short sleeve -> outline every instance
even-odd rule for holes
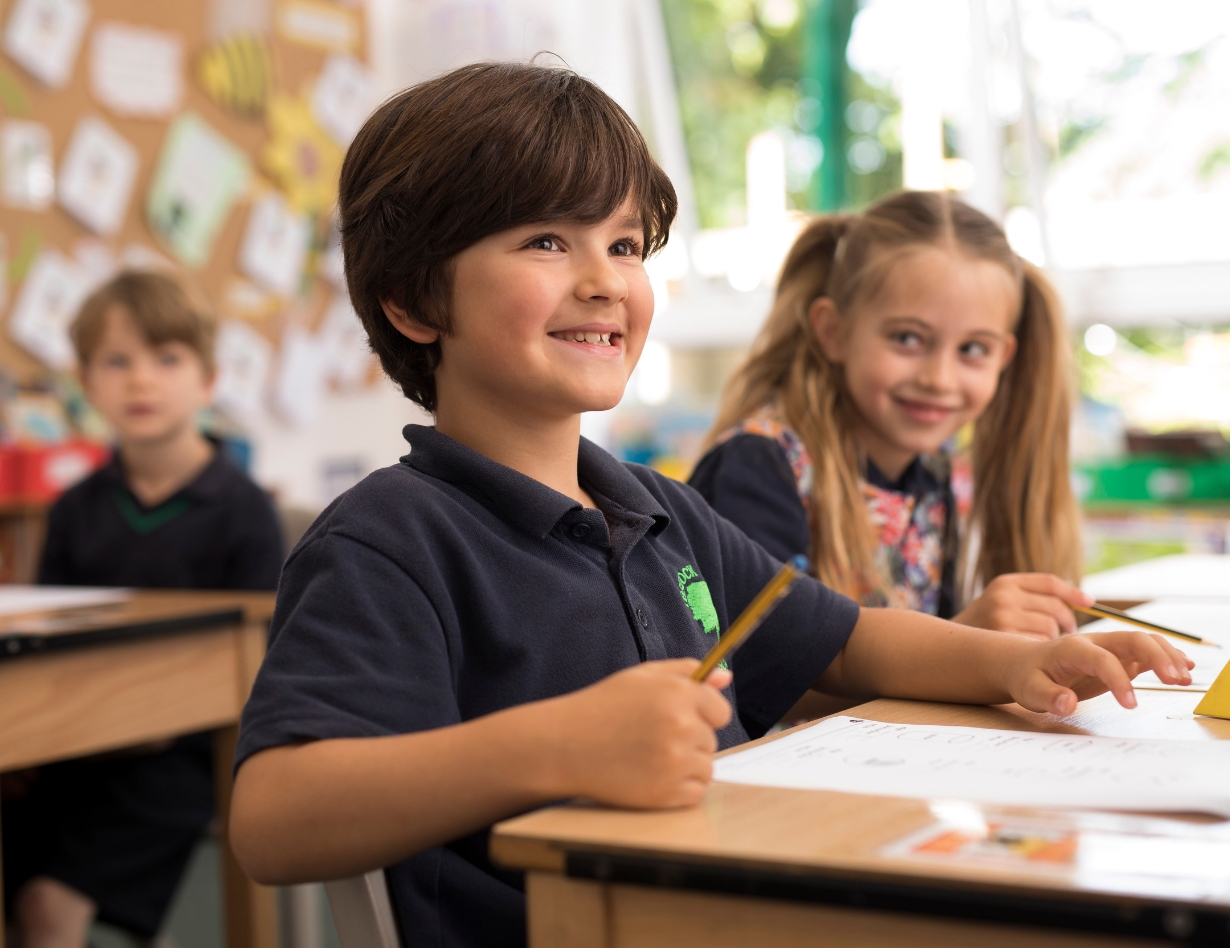
[[[284,569],[267,652],[242,717],[235,767],[253,754],[275,746],[332,738],[383,736],[437,728],[460,722],[446,637],[435,609],[418,584],[387,556],[348,536],[326,532],[300,547]]]
[[[742,726],[753,739],[763,735],[811,688],[845,645],[860,615],[859,605],[809,576],[798,579],[789,593],[733,657],[731,667],[734,674],[737,709]],[[782,565],[728,520],[714,516],[720,547],[727,612],[733,621]]]
[[[785,452],[774,440],[759,435],[740,434],[713,448],[698,464],[690,482],[717,512],[737,526],[779,560],[785,560],[795,555],[809,555],[810,532],[807,514],[799,495]]]

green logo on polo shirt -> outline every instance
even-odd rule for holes
[[[677,573],[677,583],[684,600],[691,610],[694,619],[700,623],[706,634],[720,635],[718,614],[714,605],[707,582],[702,578],[694,566],[688,564]]]

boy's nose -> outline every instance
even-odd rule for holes
[[[586,266],[580,277],[577,287],[577,297],[587,301],[605,300],[611,302],[621,302],[628,294],[628,283],[605,256],[600,260],[594,260]]]

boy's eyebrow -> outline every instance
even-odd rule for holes
[[[621,228],[636,229],[643,229],[643,221],[639,214],[629,214],[618,223]]]

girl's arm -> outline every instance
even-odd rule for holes
[[[271,748],[244,761],[234,784],[229,837],[238,860],[251,877],[265,884],[286,884],[344,877],[388,865],[550,800],[579,796],[627,807],[668,807],[698,803],[711,776],[716,730],[730,721],[731,709],[719,690],[730,684],[730,671],[718,670],[702,685],[691,680],[695,659],[646,663],[615,674],[583,690],[554,699],[527,704],[448,727],[397,736],[325,740]]]
[[[822,692],[860,697],[893,697],[976,704],[996,704],[1014,701],[1031,710],[1062,715],[1072,714],[1078,701],[1110,690],[1125,708],[1137,706],[1130,680],[1145,670],[1153,670],[1166,684],[1188,684],[1193,663],[1160,636],[1125,632],[1079,635],[1044,642],[1010,634],[969,628],[914,611],[865,608],[843,650],[814,686]]]
[[[989,583],[983,593],[958,615],[952,621],[981,628],[1020,633],[1043,639],[1053,639],[1062,634],[1075,632],[1078,625],[1070,605],[1089,606],[1094,598],[1056,576],[1042,573],[1001,574]]]

